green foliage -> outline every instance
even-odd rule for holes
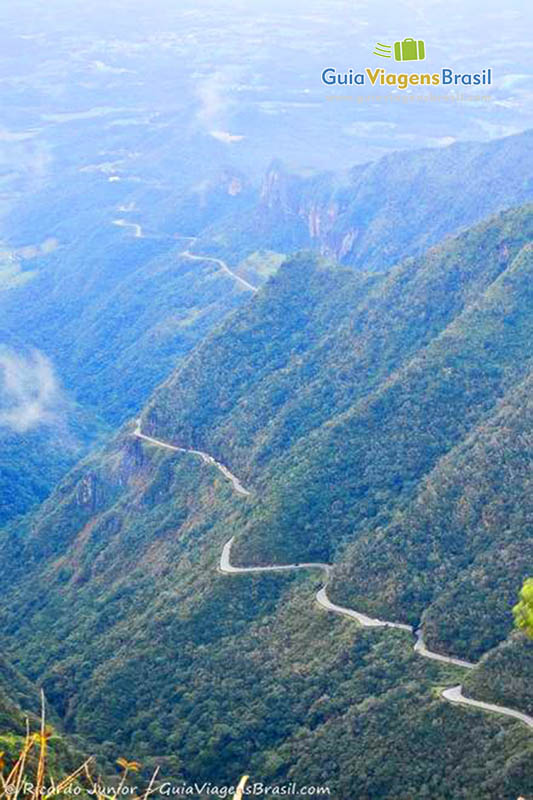
[[[285,255],[280,253],[269,250],[254,251],[238,264],[237,273],[256,286],[275,274],[285,259]]]
[[[533,716],[533,687],[532,674],[533,642],[527,637],[515,634],[486,654],[477,667],[466,676],[463,682],[465,693],[477,699],[492,703],[500,704],[512,708],[517,708]]]
[[[137,412],[157,384],[227,313],[247,300],[250,295],[212,263],[181,259],[175,243],[115,238],[101,235],[50,255],[34,281],[15,290],[0,294],[0,313],[5,339],[16,347],[21,330],[25,331],[24,347],[36,346],[50,357],[71,398],[61,412],[61,424],[16,436],[1,428],[0,481],[0,524],[42,501],[67,470],[97,442],[100,434]],[[83,262],[85,271],[80,275],[79,264]]]
[[[533,578],[527,578],[520,592],[520,597],[519,601],[513,608],[513,612],[515,619],[515,623],[516,627],[524,632],[528,637],[533,638]]]
[[[179,235],[197,235],[194,252],[223,256],[253,283],[261,283],[277,269],[283,254],[308,246],[355,267],[379,271],[489,213],[531,199],[533,188],[522,167],[531,145],[530,132],[496,142],[463,144],[448,148],[399,154],[354,169],[348,177],[331,173],[305,177],[289,175],[278,162],[271,165],[260,192],[250,186],[244,176],[226,172],[209,180],[201,201],[191,187],[205,162],[204,143],[195,140],[195,150],[176,172],[172,157],[173,192],[139,188],[146,237],[138,238],[110,223],[116,213],[117,187],[84,173],[73,182],[61,176],[54,185],[31,195],[10,214],[7,227],[13,240],[28,241],[54,234],[60,244],[54,252],[37,255],[23,272],[8,253],[0,270],[0,314],[4,341],[17,348],[24,331],[24,344],[41,348],[51,357],[72,397],[90,414],[108,424],[117,425],[138,412],[160,381],[230,312],[248,299],[247,294],[210,262],[186,261],[179,254],[192,243]],[[7,452],[0,469],[10,476],[10,497],[0,515],[0,521],[24,511],[43,498],[74,460],[51,453],[44,437],[37,436],[25,450],[30,459],[22,481],[11,482],[10,460],[16,468],[23,460],[17,447]],[[406,189],[417,201],[406,217],[404,200]],[[280,436],[291,437],[295,419],[292,414]],[[236,196],[228,190],[235,179],[242,190]],[[273,392],[272,402],[278,402],[286,387]],[[444,313],[448,300],[442,297]]]
[[[171,455],[125,437],[80,469],[51,501],[21,553],[25,564],[38,562],[38,570],[11,576],[10,604],[1,611],[3,643],[34,678],[39,679],[70,732],[83,736],[97,753],[124,752],[144,763],[172,763],[175,781],[231,781],[241,770],[268,782],[326,783],[340,798],[360,794],[384,799],[413,797],[423,785],[434,799],[476,791],[481,799],[524,791],[532,777],[529,739],[519,725],[450,707],[432,689],[436,685],[460,681],[461,671],[421,659],[413,653],[411,637],[401,632],[367,630],[319,609],[311,600],[321,580],[314,574],[219,576],[214,569],[228,532],[238,525],[242,504],[216,470],[187,455]],[[77,505],[84,513],[56,536],[58,521],[75,517]]]
[[[68,470],[85,455],[90,446],[98,444],[109,431],[109,427],[93,413],[73,403],[66,403],[57,410],[57,420],[24,433],[12,431],[4,427],[0,427],[0,525],[24,513],[44,500]]]
[[[171,757],[176,779],[228,780],[245,771],[267,780],[329,783],[338,796],[393,798],[514,797],[525,792],[532,779],[531,737],[519,723],[447,704],[438,697],[438,686],[462,682],[463,671],[417,657],[407,632],[363,629],[319,609],[312,601],[320,582],[315,573],[222,576],[215,571],[223,542],[236,534],[234,560],[243,563],[283,563],[321,558],[335,560],[332,600],[393,619],[423,620],[431,645],[474,658],[502,641],[511,629],[511,603],[531,564],[529,466],[531,418],[532,262],[533,209],[528,206],[497,217],[384,274],[356,273],[305,252],[285,262],[263,290],[201,343],[157,392],[143,413],[143,430],[162,439],[209,452],[232,469],[252,493],[243,500],[218,470],[192,454],[169,452],[133,438],[131,424],[104,450],[77,466],[36,513],[6,528],[0,536],[1,647],[31,679],[42,684],[69,731],[87,738],[100,752],[121,751],[144,762]],[[489,676],[492,651],[470,677],[472,693],[494,702],[493,676],[518,709],[530,707],[521,653],[502,647]]]

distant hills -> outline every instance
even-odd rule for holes
[[[383,270],[406,257],[420,254],[447,235],[475,223],[500,210],[533,200],[533,180],[530,167],[530,154],[533,143],[533,131],[526,132],[487,143],[461,142],[446,147],[395,153],[344,174],[328,173],[310,177],[291,175],[278,160],[273,162],[264,179],[259,198],[246,214],[231,213],[212,224],[199,238],[203,249],[211,247],[235,260],[267,243],[269,247],[287,253],[303,247],[310,247],[339,262],[365,270]]]
[[[215,170],[200,192],[192,183],[195,159],[180,171],[174,191],[142,184],[131,190],[125,206],[124,191],[90,173],[45,188],[18,205],[4,221],[14,243],[53,239],[57,246],[17,265],[25,279],[0,285],[1,341],[19,353],[35,346],[51,359],[74,412],[63,420],[77,446],[59,456],[47,447],[48,431],[36,431],[24,449],[31,463],[41,462],[37,479],[34,467],[25,469],[20,449],[11,443],[8,430],[1,428],[5,465],[16,462],[21,481],[12,482],[0,519],[23,512],[45,498],[55,482],[109,427],[115,427],[140,410],[154,389],[193,347],[247,299],[246,290],[212,261],[193,261],[183,256],[185,252],[225,259],[234,272],[253,284],[262,285],[286,255],[307,247],[329,259],[362,271],[381,272],[407,256],[419,255],[430,245],[489,214],[533,199],[533,187],[527,165],[533,141],[532,131],[487,143],[463,143],[444,148],[399,153],[341,174],[327,173],[306,177],[289,174],[280,162],[273,162],[260,187],[254,186],[247,176],[229,167]],[[123,228],[113,224],[118,218],[128,223]]]

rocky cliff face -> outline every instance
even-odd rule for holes
[[[348,255],[356,240],[355,230],[342,232],[337,230],[339,219],[347,208],[347,201],[335,195],[335,182],[331,176],[308,179],[292,174],[277,160],[267,170],[260,191],[260,207],[277,213],[286,223],[297,219],[302,221],[310,246],[319,253],[339,262]]]
[[[263,242],[254,237],[253,249],[271,246],[273,238],[280,239],[279,230],[284,230],[285,252],[291,252],[295,241],[341,263],[363,269],[382,270],[409,255],[418,255],[445,236],[500,210],[533,200],[533,179],[528,168],[528,159],[533,143],[533,132],[526,133],[487,143],[471,143],[391,155],[373,163],[357,167],[348,174],[325,173],[308,177],[293,174],[277,160],[271,164],[262,183],[256,208],[248,212],[260,221],[267,216],[269,223],[262,232]],[[237,240],[242,253],[248,234],[242,231],[243,220],[235,222]],[[305,240],[293,237],[292,230],[296,228],[304,234]]]
[[[508,629],[507,604],[528,560],[506,555],[507,596],[501,591],[492,599],[497,609],[476,625],[451,623],[455,581],[462,575],[461,597],[476,597],[475,572],[470,572],[469,559],[478,557],[487,575],[495,574],[481,552],[496,552],[504,541],[504,519],[511,520],[497,479],[477,494],[497,457],[487,455],[482,434],[492,419],[499,451],[508,454],[512,467],[505,479],[516,509],[511,537],[522,542],[520,516],[528,509],[527,492],[511,454],[520,466],[524,457],[521,437],[530,426],[522,381],[530,378],[531,300],[533,208],[528,206],[498,216],[446,242],[419,259],[409,259],[385,275],[334,268],[307,253],[287,261],[259,296],[212,336],[156,393],[142,420],[154,437],[214,454],[244,480],[264,485],[265,508],[235,549],[248,562],[349,559],[342,578],[340,604],[365,608],[373,616],[416,623],[425,611],[430,641],[472,661],[502,638]],[[465,447],[469,464],[476,463],[472,482],[447,525],[456,493],[465,482]],[[515,430],[506,446],[503,433],[510,425],[500,417],[500,403],[515,411]],[[465,540],[463,531],[479,525],[489,540],[476,533]],[[440,502],[434,503],[425,481],[434,487]],[[454,484],[449,496],[443,491],[447,481]],[[462,517],[467,508],[474,519]],[[479,523],[473,509],[481,509]]]

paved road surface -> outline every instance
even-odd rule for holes
[[[224,272],[237,282],[244,288],[255,293],[258,291],[258,287],[254,286],[231,270],[228,266],[226,262],[221,259],[213,257],[194,254],[187,250],[180,252],[181,257],[196,261],[213,262]],[[133,223],[123,219],[113,220],[113,224],[120,227],[133,229],[133,234],[135,238],[145,238],[141,224]],[[197,237],[176,235],[166,235],[166,238],[182,239],[186,239],[194,243]]]
[[[215,263],[227,274],[234,279],[245,288],[253,292],[257,292],[258,288],[254,286],[231,270],[223,260],[216,258],[193,254],[189,251],[185,250],[180,255],[191,260],[208,261]]]
[[[327,596],[327,586],[331,577],[331,565],[320,562],[305,562],[292,564],[249,567],[234,567],[231,563],[231,548],[234,540],[233,536],[227,541],[222,550],[219,566],[221,572],[227,574],[238,574],[276,572],[282,572],[298,569],[319,569],[325,573],[325,582],[316,595],[316,602],[326,610],[355,620],[364,627],[379,627],[396,628],[415,634],[416,638],[414,649],[416,653],[426,658],[472,670],[476,665],[470,662],[430,651],[425,644],[420,629],[416,631],[409,625],[371,618],[359,612],[332,603]],[[467,698],[462,693],[462,684],[442,691],[441,696],[450,703],[470,706],[481,710],[515,718],[533,729],[533,717],[510,708]],[[236,492],[242,495],[250,494],[228,468],[218,462],[211,456],[201,451],[178,447],[146,435],[140,431],[140,420],[134,432],[135,436],[156,446],[173,451],[191,453],[200,457],[205,463],[216,466],[231,482]]]
[[[442,697],[452,703],[465,705],[486,711],[508,716],[520,720],[529,727],[533,729],[533,717],[510,708],[502,706],[474,700],[470,698],[466,697],[462,694],[462,684],[442,691]]]
[[[327,595],[326,587],[325,586],[316,594],[316,599],[319,605],[325,609],[334,613],[355,619],[362,627],[389,627],[402,629],[412,633],[413,630],[411,626],[399,623],[384,621],[370,617],[360,612],[337,605],[331,602]]]
[[[141,225],[134,223],[128,221],[123,219],[119,219],[117,220],[113,220],[113,224],[120,227],[129,228],[133,228],[133,234],[135,238],[143,238],[143,233]]]
[[[413,650],[424,657],[465,668],[471,669],[475,667],[477,664],[460,659],[441,655],[427,649],[423,639],[422,631],[418,629],[415,634],[417,640]]]
[[[330,565],[318,562],[309,562],[287,565],[276,565],[260,567],[233,567],[230,562],[231,547],[235,538],[233,537],[224,545],[220,560],[219,568],[221,572],[229,574],[256,573],[278,571],[288,571],[296,569],[317,569],[322,570],[329,574],[330,570]]]
[[[232,484],[235,491],[241,495],[246,496],[250,494],[248,490],[244,488],[236,476],[234,476],[228,468],[208,454],[201,451],[175,446],[146,435],[142,433],[138,424],[134,432],[135,436],[153,445],[175,452],[181,452],[193,454],[201,458],[205,463],[216,467]]]
[[[357,611],[333,604],[327,596],[327,587],[331,574],[331,566],[323,563],[306,563],[260,567],[233,567],[230,561],[231,547],[235,538],[233,537],[223,546],[219,567],[220,571],[227,574],[237,574],[308,568],[317,568],[326,572],[326,584],[316,593],[316,601],[323,608],[334,613],[354,619],[364,627],[379,627],[398,628],[413,633],[413,628],[408,625],[371,618]],[[465,705],[515,718],[533,728],[533,717],[518,711],[505,707],[473,700],[462,695],[462,685],[444,690],[441,694],[443,698],[452,703]],[[429,650],[424,643],[421,631],[417,630],[415,634],[416,638],[414,649],[418,654],[429,659],[465,668],[471,669],[477,665],[470,662],[436,653]]]

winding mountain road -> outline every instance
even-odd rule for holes
[[[505,707],[494,704],[474,700],[470,698],[466,697],[462,694],[462,684],[454,687],[443,690],[441,696],[452,704],[460,704],[480,709],[484,711],[498,714],[502,714],[516,719],[522,722],[533,730],[533,717],[521,712]]]
[[[254,574],[270,572],[282,572],[306,569],[316,569],[325,573],[324,585],[316,593],[316,603],[327,611],[356,620],[361,626],[370,628],[379,627],[400,629],[415,635],[416,639],[414,651],[422,657],[471,670],[476,664],[460,659],[436,653],[428,649],[424,642],[422,631],[409,625],[376,619],[351,609],[333,604],[327,596],[327,589],[332,573],[331,565],[321,562],[304,562],[292,564],[248,567],[236,567],[231,564],[231,548],[235,537],[231,537],[223,547],[218,568],[221,573],[230,575],[243,574]],[[520,721],[533,730],[533,717],[529,715],[507,707],[475,700],[464,696],[462,692],[462,684],[441,691],[441,697],[452,704],[464,705],[488,712],[510,717]],[[250,494],[228,468],[203,451],[178,447],[141,433],[139,420],[134,431],[135,436],[153,445],[172,451],[189,453],[200,457],[205,463],[216,467],[232,484],[235,491],[244,497]]]
[[[222,271],[233,279],[246,290],[256,293],[258,288],[250,283],[230,269],[226,262],[221,259],[213,257],[194,254],[187,249],[178,254],[183,258],[196,261],[211,262],[216,264]],[[112,224],[119,227],[128,228],[132,228],[134,238],[146,238],[142,226],[137,223],[130,222],[124,219],[113,220]],[[154,236],[154,238],[162,238],[185,239],[194,244],[198,237],[174,235],[161,236],[161,235]]]
[[[254,286],[231,270],[223,260],[217,258],[193,254],[188,250],[184,250],[180,255],[191,260],[204,261],[212,262],[218,265],[220,269],[235,280],[246,289],[255,293],[259,290]]]
[[[319,605],[326,610],[336,614],[349,617],[356,620],[362,627],[384,627],[401,629],[412,633],[413,630],[411,626],[404,624],[385,621],[370,617],[360,612],[341,606],[336,605],[329,600],[326,589],[327,584],[317,592],[316,600]]]
[[[442,655],[429,650],[424,643],[422,632],[419,629],[415,631],[416,641],[414,648],[415,652],[424,657],[445,663],[468,669],[475,668],[476,664],[468,661],[452,657]]]
[[[227,574],[235,574],[291,571],[297,569],[318,569],[324,571],[329,577],[330,569],[330,565],[318,562],[307,562],[298,564],[282,565],[276,565],[261,567],[233,567],[230,562],[231,547],[235,537],[232,537],[224,546],[221,555],[219,567],[220,571]]]
[[[204,463],[214,466],[231,482],[234,489],[237,493],[244,496],[248,496],[250,492],[244,488],[236,476],[224,465],[216,460],[208,454],[202,451],[175,446],[144,434],[140,431],[140,421],[138,421],[137,426],[134,431],[135,436],[153,445],[175,452],[189,453],[200,457]]]

